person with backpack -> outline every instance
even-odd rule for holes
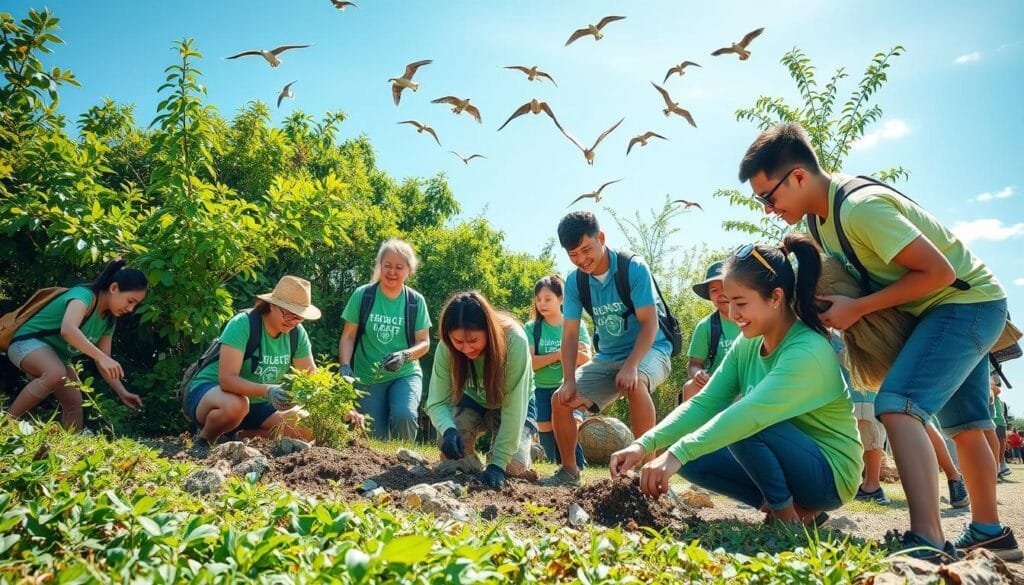
[[[499,489],[505,484],[507,476],[528,477],[533,474],[531,448],[536,421],[530,420],[527,415],[533,381],[527,338],[522,326],[510,315],[495,310],[483,295],[476,291],[455,293],[442,309],[439,319],[440,343],[435,354],[425,409],[438,434],[442,456],[445,460],[465,462],[463,469],[479,470],[480,462],[475,453],[478,439],[485,431],[491,435],[487,467],[476,476],[478,480],[490,489]]]
[[[841,260],[861,284],[862,297],[827,295],[819,298],[828,305],[821,320],[834,329],[844,330],[869,313],[894,307],[917,318],[917,323],[888,372],[875,401],[875,413],[886,428],[910,511],[910,529],[901,538],[907,554],[935,562],[946,561],[962,552],[984,547],[1007,561],[1024,558],[1011,529],[1000,522],[996,497],[996,464],[984,434],[994,426],[988,408],[989,352],[1008,324],[1006,293],[990,269],[932,214],[894,189],[871,178],[828,173],[822,169],[805,131],[797,124],[784,124],[764,131],[749,147],[740,165],[739,180],[749,181],[755,196],[768,212],[793,226],[806,217],[808,229],[825,252]],[[972,520],[954,544],[946,541],[940,520],[936,460],[930,456],[925,424],[936,412],[946,434],[953,437],[970,498]]]
[[[623,477],[647,456],[665,450],[641,468],[639,489],[655,498],[668,492],[671,477],[678,473],[692,483],[767,512],[767,520],[819,524],[827,518],[826,511],[836,509],[853,498],[861,481],[862,449],[849,392],[829,338],[829,331],[819,318],[814,296],[821,265],[818,248],[808,237],[796,234],[785,237],[782,247],[750,244],[737,248],[725,263],[724,289],[730,301],[730,312],[742,333],[704,389],[670,413],[660,423],[624,449],[613,454],[609,465],[612,477]]]
[[[283,435],[308,440],[312,433],[287,422],[281,412],[292,408],[291,398],[281,384],[292,367],[311,372],[316,369],[309,338],[302,322],[321,318],[321,311],[311,303],[310,282],[294,276],[283,276],[270,293],[258,295],[255,306],[232,317],[200,361],[195,375],[188,381],[184,408],[187,417],[201,427],[193,443],[193,455],[205,459],[211,446],[223,435],[243,432],[253,435],[265,436],[276,427],[281,427]]]
[[[1007,428],[1005,407],[1000,397],[1002,384],[1001,378],[993,372],[990,376],[991,406],[992,418],[995,428],[988,440],[992,446],[997,463],[997,469],[998,481],[1002,481],[1012,473],[1005,460],[1007,437],[1006,428]]]
[[[365,393],[359,400],[358,410],[372,419],[370,425],[373,436],[381,440],[396,439],[410,442],[415,441],[418,431],[418,412],[422,391],[422,372],[418,360],[430,350],[429,330],[431,323],[423,295],[404,284],[415,272],[419,262],[412,247],[404,241],[392,239],[383,243],[379,249],[370,283],[357,288],[348,301],[342,314],[345,324],[339,344],[341,374],[359,379],[357,387]]]
[[[688,353],[689,360],[688,367],[689,378],[684,384],[677,401],[680,404],[696,395],[706,384],[739,334],[739,330],[734,321],[729,318],[729,303],[722,284],[722,267],[725,262],[719,261],[711,264],[707,269],[704,280],[693,285],[692,290],[700,297],[710,301],[715,305],[716,310],[699,322],[693,331]]]
[[[10,416],[19,417],[35,407],[51,394],[57,399],[61,409],[61,425],[70,429],[81,429],[84,423],[83,402],[79,378],[71,362],[82,354],[92,359],[100,375],[126,406],[135,409],[143,407],[141,398],[124,387],[124,368],[112,358],[111,347],[117,318],[131,314],[144,299],[148,291],[148,282],[142,271],[126,267],[126,260],[118,259],[109,263],[93,282],[67,288],[52,288],[37,292],[31,301],[14,312],[5,316],[0,324],[0,338],[10,334],[5,350],[12,364],[29,377],[30,381],[19,393],[8,409]]]
[[[563,317],[564,283],[560,276],[553,275],[537,280],[534,289],[533,319],[525,324],[526,333],[532,337],[531,356],[535,382],[534,397],[537,410],[537,422],[540,441],[548,461],[560,464],[561,459],[554,436],[551,420],[551,397],[561,384],[563,379],[561,352]],[[577,347],[577,361],[581,365],[590,360],[590,336],[585,324],[581,324]],[[587,465],[582,447],[577,443],[574,453],[577,467],[581,469]],[[576,423],[582,422],[584,413],[577,409],[572,412]]]
[[[566,283],[561,352],[563,382],[552,398],[552,424],[562,463],[553,475],[543,480],[542,485],[581,485],[580,472],[573,455],[579,437],[572,411],[583,407],[596,415],[621,396],[629,403],[631,429],[635,437],[641,435],[654,425],[656,416],[652,393],[668,376],[671,370],[670,356],[676,354],[681,341],[677,324],[668,311],[648,266],[638,257],[608,247],[595,214],[579,210],[563,217],[558,226],[558,238],[576,269],[570,273]],[[577,369],[577,342],[584,310],[593,318],[595,357]]]

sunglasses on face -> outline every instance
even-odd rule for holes
[[[751,256],[755,257],[767,270],[771,272],[773,276],[777,276],[777,272],[770,264],[760,253],[756,248],[756,244],[751,244],[740,245],[733,253],[733,256],[741,260]]]
[[[775,185],[775,186],[762,196],[756,193],[752,194],[753,198],[762,204],[768,207],[774,207],[773,196],[777,189],[782,186],[792,172],[799,167],[794,167],[785,173],[779,181]]]

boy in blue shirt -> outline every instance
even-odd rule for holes
[[[625,397],[629,404],[631,430],[635,436],[640,436],[655,425],[655,409],[651,393],[670,373],[671,342],[659,328],[658,310],[650,268],[639,258],[633,256],[628,265],[628,289],[634,310],[630,313],[617,290],[615,274],[618,270],[618,253],[605,245],[605,235],[600,229],[596,216],[590,212],[573,212],[564,217],[558,225],[559,240],[576,269],[566,278],[562,350],[563,384],[552,398],[552,425],[563,465],[553,475],[541,482],[546,485],[580,485],[579,471],[575,463],[574,450],[579,434],[572,415],[574,408],[585,408],[597,414],[619,397]],[[594,322],[596,354],[591,361],[577,369],[576,347],[584,304],[579,285],[580,281],[587,284]]]

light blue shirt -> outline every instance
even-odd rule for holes
[[[627,309],[619,296],[615,284],[615,273],[617,269],[617,253],[609,248],[609,270],[603,283],[593,276],[588,275],[592,303],[595,332],[600,342],[596,359],[610,361],[627,359],[642,328],[635,314],[630,314],[624,321],[622,315]],[[629,263],[629,276],[630,296],[636,310],[656,305],[652,274],[647,265],[638,257],[634,256]],[[564,318],[568,320],[580,320],[583,312],[576,280],[578,270],[573,270],[567,277],[563,304]],[[671,343],[659,327],[652,348],[668,356],[671,352]]]

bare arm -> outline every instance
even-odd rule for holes
[[[110,377],[101,370],[101,375],[107,384],[113,389],[115,393],[124,404],[132,408],[141,408],[143,404],[140,397],[136,394],[129,392],[125,387],[120,379],[116,377]],[[111,352],[112,339],[111,336],[105,336],[100,338],[97,344],[99,348],[105,355],[110,356]]]
[[[939,290],[952,284],[956,278],[955,271],[947,259],[927,238],[920,236],[910,243],[893,258],[893,262],[909,271],[899,279],[885,288],[857,300],[862,313],[867,314],[913,301]]]
[[[339,362],[343,365],[351,365],[356,333],[358,329],[358,323],[346,323],[339,341]]]
[[[559,354],[563,370],[563,386],[570,385],[575,386],[575,373],[577,366],[580,320],[567,320],[563,321],[562,339],[561,348]]]
[[[415,332],[415,344],[407,350],[409,353],[409,359],[415,360],[421,358],[429,352],[430,348],[429,328],[425,328]]]
[[[696,378],[699,373],[705,372],[705,360],[700,359],[692,357],[689,357],[688,368],[688,374],[690,378]]]
[[[531,342],[529,350],[531,358],[533,371],[538,371],[549,365],[559,362],[561,359],[561,352],[554,352],[546,354],[538,355],[534,353],[534,347]]]

